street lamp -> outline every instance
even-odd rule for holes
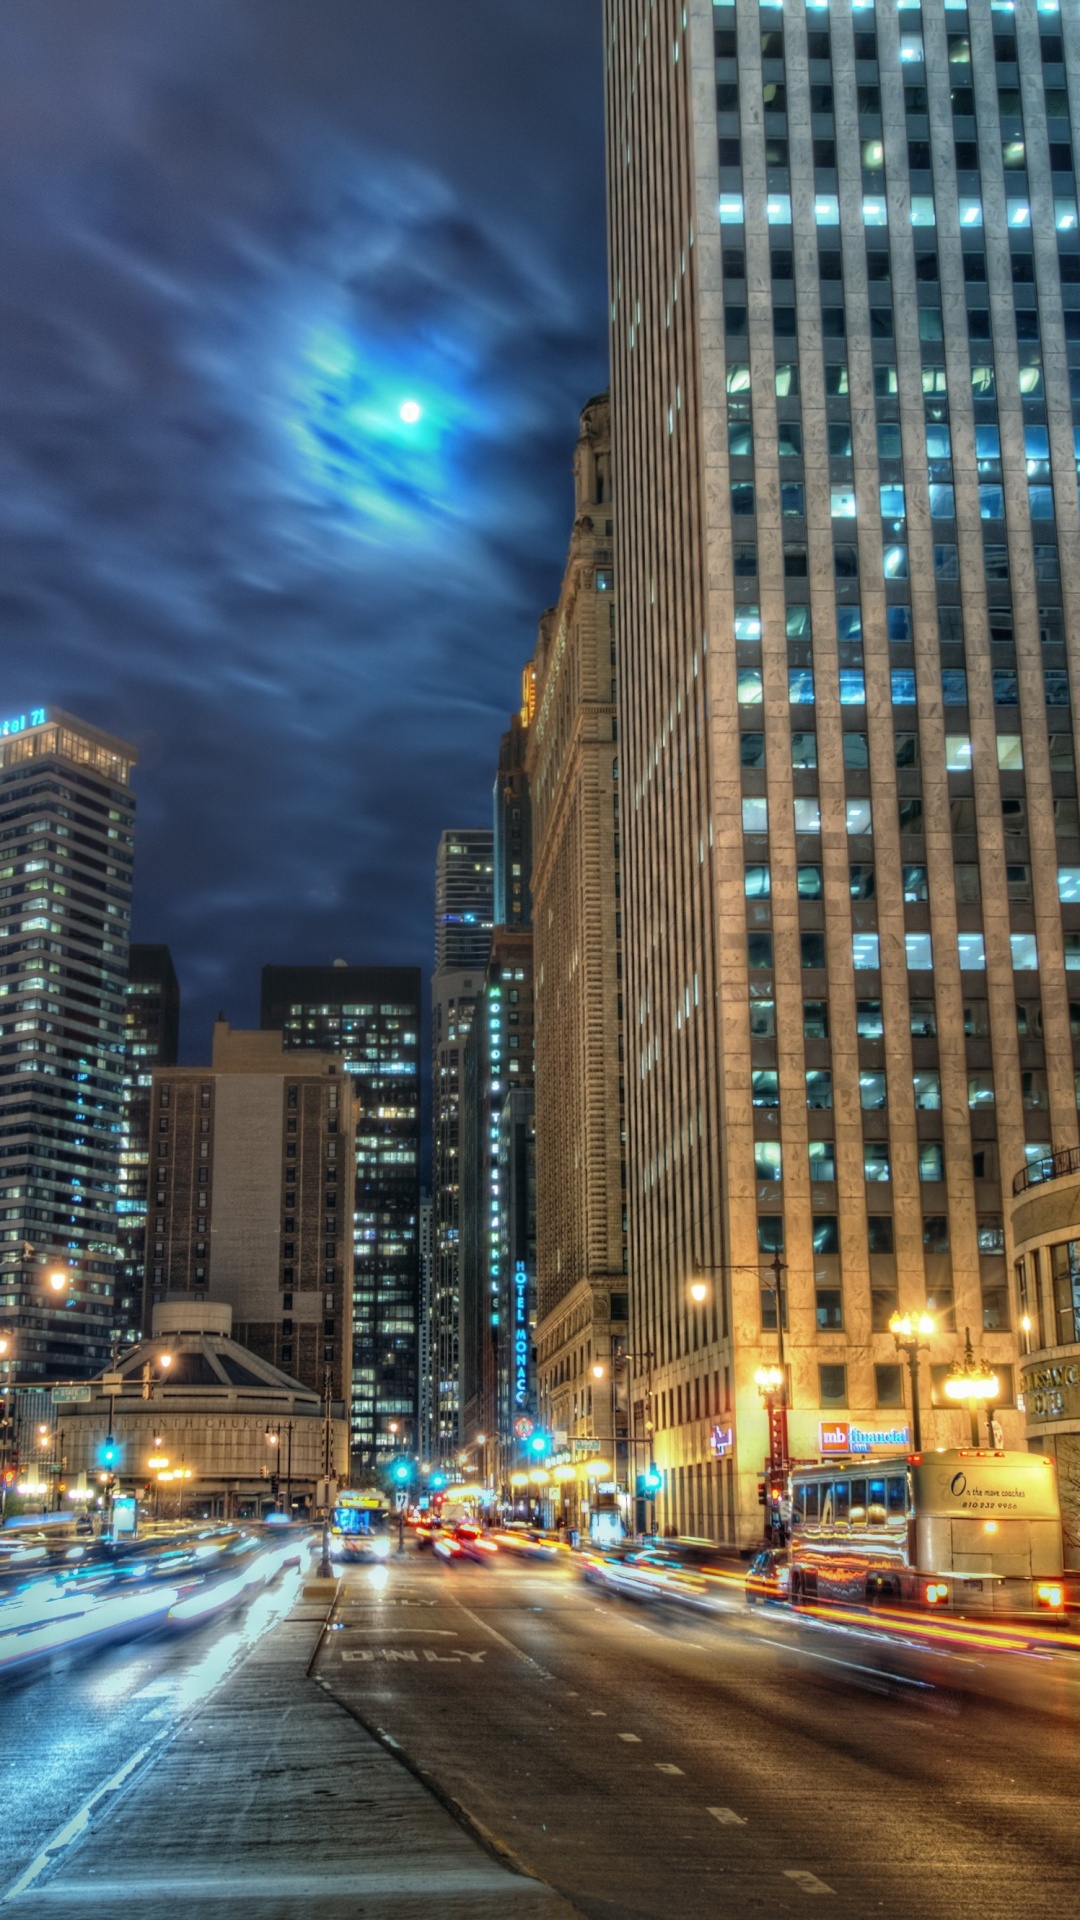
[[[293,1421],[287,1421],[284,1426],[286,1437],[286,1513],[291,1519],[291,1468]],[[274,1427],[268,1424],[265,1435],[267,1445],[276,1447],[280,1446],[281,1427]],[[275,1499],[279,1498],[279,1488],[274,1488]],[[274,1479],[279,1478],[275,1473]]]
[[[688,1290],[690,1298],[695,1305],[700,1306],[704,1305],[709,1295],[709,1285],[703,1280],[699,1279],[690,1283]]]
[[[918,1356],[920,1349],[928,1347],[930,1339],[936,1331],[936,1323],[932,1315],[924,1311],[918,1314],[892,1314],[888,1327],[893,1336],[897,1351],[906,1354],[911,1384],[913,1450],[920,1453],[922,1446],[921,1415]]]
[[[780,1365],[766,1364],[755,1371],[755,1381],[767,1412],[769,1447],[769,1462],[767,1504],[769,1534],[778,1544],[782,1544],[782,1522],[779,1506],[779,1497],[788,1463],[786,1404],[786,1370]]]
[[[976,1448],[980,1445],[979,1424],[979,1407],[986,1406],[989,1445],[993,1449],[994,1443],[992,1407],[999,1397],[999,1381],[997,1375],[975,1359],[969,1328],[965,1328],[965,1348],[963,1358],[944,1383],[947,1396],[955,1402],[966,1401],[969,1409],[971,1445]]]

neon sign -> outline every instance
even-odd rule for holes
[[[514,1279],[514,1357],[515,1403],[519,1408],[528,1405],[528,1370],[529,1348],[528,1315],[528,1278],[524,1262],[518,1261],[515,1266]]]
[[[0,738],[7,738],[25,731],[30,728],[45,724],[47,717],[47,709],[43,708],[30,709],[29,715],[24,714],[0,721]]]

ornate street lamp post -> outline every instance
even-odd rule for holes
[[[930,1313],[902,1314],[898,1312],[891,1316],[889,1324],[897,1350],[906,1354],[911,1386],[913,1451],[920,1452],[922,1447],[921,1412],[919,1372],[919,1351],[928,1347],[930,1339],[936,1331],[936,1322]]]
[[[993,1407],[999,1396],[999,1381],[997,1375],[974,1357],[969,1328],[965,1328],[965,1349],[963,1357],[945,1382],[945,1393],[955,1402],[967,1401],[969,1413],[971,1446],[978,1448],[980,1444],[979,1411],[981,1406],[986,1406],[989,1446],[994,1447],[993,1422]]]

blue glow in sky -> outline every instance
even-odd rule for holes
[[[54,703],[129,738],[138,747],[134,938],[170,943],[182,981],[184,1057],[206,1058],[214,1013],[256,1024],[259,970],[265,962],[431,962],[434,852],[443,828],[487,823],[497,749],[543,609],[556,597],[572,521],[571,464],[579,409],[607,380],[600,6],[569,0],[468,0],[468,6],[360,6],[353,0],[185,0],[183,7],[25,3],[0,18],[0,244],[7,292],[0,309],[0,717]]]

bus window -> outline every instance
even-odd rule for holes
[[[821,1485],[821,1527],[829,1527],[833,1524],[835,1517],[834,1488],[831,1483],[826,1482]]]
[[[889,1476],[887,1484],[887,1510],[889,1522],[906,1521],[908,1504],[906,1475]]]
[[[850,1508],[850,1483],[846,1480],[839,1480],[833,1483],[834,1515],[834,1523],[839,1524],[847,1524],[849,1520]]]
[[[796,1483],[792,1486],[791,1503],[791,1523],[793,1528],[800,1528],[804,1523],[804,1503],[805,1489]]]
[[[866,1521],[866,1506],[867,1484],[864,1478],[852,1479],[851,1486],[850,1519],[852,1525],[864,1525]]]
[[[809,1483],[803,1488],[805,1519],[807,1524],[816,1526],[820,1519],[820,1487],[818,1483]]]
[[[871,1479],[868,1484],[868,1508],[867,1517],[869,1525],[884,1525],[886,1520],[886,1487],[884,1479]]]

